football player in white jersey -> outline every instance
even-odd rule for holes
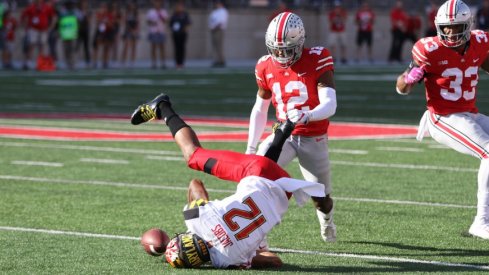
[[[413,47],[412,52],[413,60],[410,67],[397,78],[396,89],[398,93],[405,95],[409,93],[413,85],[423,80],[425,85],[425,90],[427,102],[427,109],[421,120],[417,140],[421,140],[427,129],[434,140],[459,152],[479,158],[481,162],[478,174],[477,212],[473,222],[469,229],[469,234],[485,239],[489,239],[489,117],[479,112],[476,106],[476,99],[479,67],[489,73],[489,33],[479,30],[471,30],[473,20],[470,8],[461,0],[448,0],[438,10],[435,20],[438,36],[421,38]]]
[[[331,190],[330,164],[328,152],[328,134],[329,118],[335,113],[337,104],[335,86],[333,75],[333,59],[329,51],[322,47],[304,48],[305,30],[301,18],[292,12],[284,12],[276,16],[270,23],[266,32],[265,39],[269,54],[262,57],[256,64],[255,72],[258,89],[257,97],[250,116],[249,133],[246,153],[263,155],[273,143],[274,134],[266,138],[257,150],[258,143],[266,127],[268,109],[271,102],[276,109],[276,117],[279,122],[284,122],[288,119],[295,124],[295,128],[289,139],[285,143],[277,163],[284,168],[297,156],[301,171],[305,180],[315,182],[319,182],[325,184],[325,197],[313,197],[314,202],[321,229],[321,235],[324,241],[332,242],[336,241],[336,227],[333,221],[333,201],[330,196]]]
[[[280,267],[282,263],[278,256],[267,250],[265,237],[275,225],[279,224],[288,207],[289,199],[293,194],[298,205],[303,205],[311,196],[324,197],[324,185],[314,182],[293,179],[274,161],[266,157],[221,150],[211,150],[202,148],[194,131],[173,111],[168,95],[162,94],[153,100],[138,107],[132,115],[131,123],[135,125],[157,118],[165,121],[190,168],[208,173],[222,179],[238,183],[236,193],[221,200],[208,201],[209,198],[202,182],[194,178],[189,187],[188,204],[183,212],[188,231],[173,238],[168,245],[165,254],[166,260],[174,267],[197,267],[208,261],[216,268]]]

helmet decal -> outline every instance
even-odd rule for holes
[[[280,18],[277,20],[279,21],[276,36],[276,41],[279,43],[284,43],[284,40],[285,34],[287,30],[287,26],[286,24],[289,18],[291,13],[290,12],[286,12],[281,14],[280,13]]]
[[[453,22],[455,20],[457,4],[458,2],[455,0],[450,0],[448,7],[449,8],[448,15],[450,22]]]

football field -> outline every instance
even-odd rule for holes
[[[70,73],[0,72],[0,274],[197,274],[196,270],[173,270],[162,259],[147,255],[139,244],[140,234],[153,227],[159,227],[171,235],[185,230],[182,213],[188,182],[196,176],[203,180],[212,198],[221,199],[233,193],[236,185],[187,168],[178,148],[169,138],[169,130],[157,122],[131,126],[128,118],[136,106],[163,91],[170,95],[175,109],[186,118],[200,136],[204,147],[245,152],[248,116],[257,92],[252,68],[230,68],[226,69],[188,69],[180,71],[127,70],[81,71]],[[410,96],[404,97],[396,94],[394,86],[395,76],[405,68],[393,67],[362,68],[344,67],[336,70],[338,109],[332,121],[329,145],[332,168],[333,194],[338,235],[336,243],[324,243],[320,238],[319,225],[311,202],[300,208],[292,201],[282,223],[269,234],[269,246],[283,259],[284,265],[280,270],[248,271],[256,273],[297,274],[407,273],[454,274],[473,274],[489,272],[489,242],[468,236],[467,231],[475,214],[478,160],[441,146],[428,137],[421,142],[415,141],[416,126],[425,108],[424,94],[420,85]],[[480,75],[477,105],[482,113],[489,114],[489,76]],[[239,274],[245,271],[221,271],[205,266],[198,274]],[[302,178],[296,161],[286,168],[294,177]]]

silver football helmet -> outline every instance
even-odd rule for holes
[[[266,32],[265,39],[266,45],[269,53],[275,62],[277,62],[280,66],[285,68],[290,66],[298,60],[301,56],[304,45],[305,37],[305,31],[303,23],[300,17],[293,13],[289,12],[283,12],[276,16],[270,23]]]
[[[457,47],[462,45],[467,42],[470,38],[470,34],[473,21],[472,15],[469,6],[462,1],[458,0],[448,0],[439,8],[434,22],[436,26],[438,36],[442,44],[447,47]],[[457,26],[458,24],[460,27],[460,31],[456,33],[452,33],[446,34],[443,29],[444,27],[449,26]]]

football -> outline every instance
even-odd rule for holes
[[[144,233],[141,238],[141,244],[146,252],[150,255],[155,256],[159,256],[165,253],[166,247],[170,240],[168,236],[163,230],[156,228],[152,228]]]

